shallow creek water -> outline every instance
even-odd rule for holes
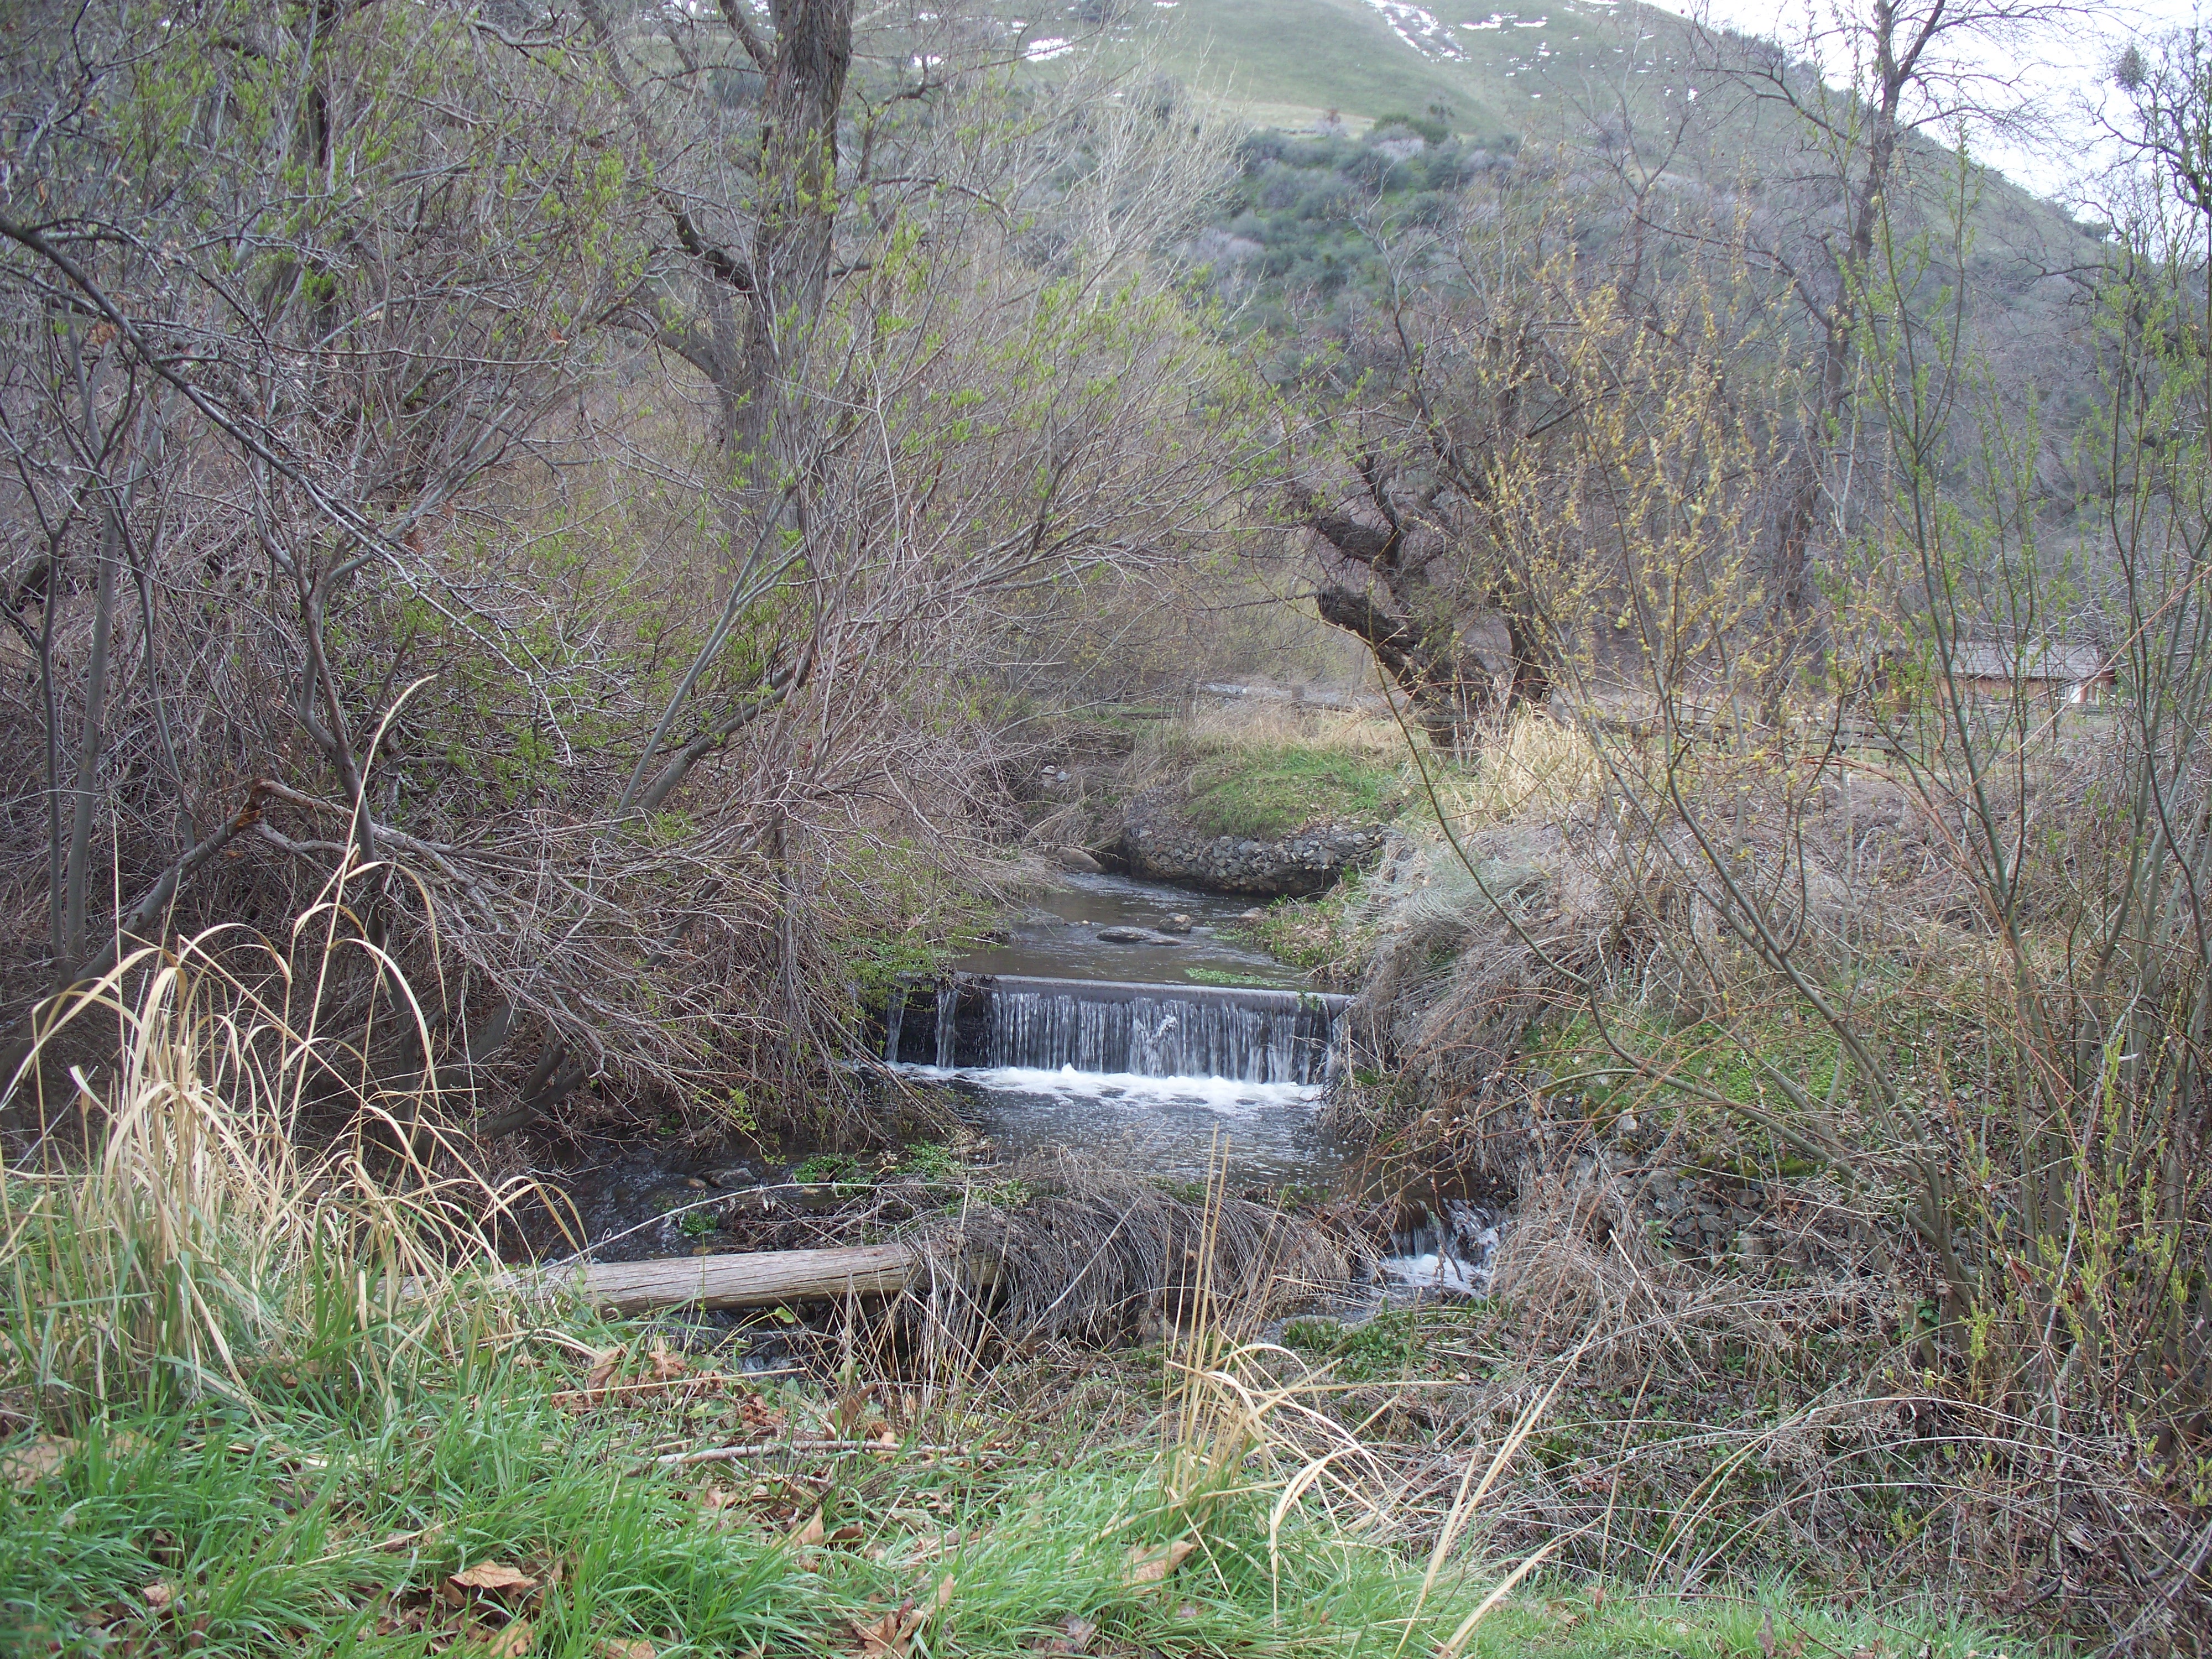
[[[1329,1184],[1345,1170],[1346,1155],[1322,1127],[1318,1109],[1335,1034],[1328,1014],[1285,994],[1309,990],[1304,976],[1243,939],[1235,923],[1252,901],[1107,875],[1071,875],[1000,939],[954,963],[960,1016],[945,1014],[943,990],[934,992],[920,1043],[910,1029],[892,1032],[886,1054],[910,1075],[950,1084],[971,1125],[1011,1154],[1073,1147],[1170,1178],[1199,1181],[1223,1158],[1233,1185]]]
[[[1200,1182],[1221,1167],[1232,1191],[1296,1185],[1341,1189],[1358,1180],[1352,1156],[1327,1131],[1322,1098],[1343,1056],[1343,999],[1318,996],[1302,975],[1243,940],[1235,924],[1249,901],[1105,875],[1072,875],[993,942],[957,963],[945,981],[911,988],[886,1010],[882,1058],[907,1077],[949,1087],[962,1118],[1003,1158],[1071,1148],[1168,1179]],[[673,1210],[720,1203],[714,1192],[788,1182],[803,1147],[769,1157],[739,1149],[630,1144],[563,1180],[600,1259],[682,1253],[702,1242]],[[1454,1200],[1405,1223],[1382,1265],[1384,1287],[1479,1292],[1486,1284],[1494,1216]]]

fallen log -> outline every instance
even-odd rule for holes
[[[503,1276],[501,1283],[534,1294],[579,1296],[594,1307],[627,1316],[684,1305],[709,1308],[769,1307],[796,1302],[842,1299],[848,1296],[895,1293],[904,1289],[920,1268],[920,1258],[908,1245],[890,1244],[819,1249],[738,1253],[520,1270]]]

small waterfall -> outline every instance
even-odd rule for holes
[[[1442,1199],[1440,1214],[1425,1207],[1409,1224],[1392,1230],[1389,1252],[1379,1264],[1385,1279],[1414,1290],[1442,1289],[1476,1296],[1486,1294],[1492,1277],[1494,1256],[1499,1240],[1499,1212],[1462,1198]]]
[[[886,1061],[956,1068],[1016,1069],[1175,1079],[1212,1079],[1253,1085],[1323,1085],[1334,1079],[1345,1049],[1347,997],[1259,988],[1218,988],[1064,980],[1010,975],[957,975],[935,983],[920,982],[894,992],[885,1007],[883,1054]]]
[[[936,999],[935,1042],[933,1064],[940,1068],[950,1069],[957,1064],[957,1032],[960,995],[957,981],[939,986]]]
[[[903,984],[893,986],[887,1000],[884,1018],[885,1040],[883,1055],[887,1063],[897,1063],[903,1016],[908,991]]]
[[[975,987],[983,998],[981,1060],[988,1066],[1130,1074],[1158,1078],[1214,1078],[1253,1084],[1320,1085],[1328,1080],[1339,1048],[1344,1000],[1287,991],[1085,982],[1000,977]]]

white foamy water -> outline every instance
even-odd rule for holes
[[[1198,1108],[1227,1115],[1271,1109],[1310,1107],[1322,1097],[1322,1086],[1293,1083],[1255,1083],[1221,1077],[1151,1076],[1128,1073],[1085,1072],[1067,1064],[1055,1069],[1016,1066],[942,1068],[932,1066],[902,1065],[896,1070],[923,1080],[964,1083],[992,1091],[1072,1102],[1112,1102],[1136,1110],[1159,1107]]]
[[[1028,1067],[939,1067],[908,1065],[896,1068],[908,1077],[946,1084],[956,1095],[961,1116],[1008,1155],[1073,1151],[1159,1176],[1196,1181],[1208,1180],[1223,1158],[1233,1183],[1328,1182],[1345,1166],[1346,1154],[1327,1133],[1318,1109],[1322,1090],[1313,1085],[1251,1083],[1218,1078],[1153,1077]]]
[[[1431,1218],[1428,1224],[1392,1238],[1397,1250],[1377,1262],[1382,1279],[1392,1289],[1417,1292],[1442,1291],[1479,1297],[1487,1294],[1494,1275],[1494,1258],[1500,1237],[1496,1212],[1463,1200],[1445,1200],[1441,1218]]]
[[[1382,1274],[1395,1285],[1408,1290],[1443,1290],[1477,1297],[1486,1294],[1492,1276],[1487,1266],[1477,1266],[1431,1252],[1415,1256],[1384,1257],[1378,1265]]]

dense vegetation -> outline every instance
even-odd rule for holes
[[[2094,227],[2029,204],[1951,145],[1964,62],[2017,8],[1911,3],[1849,19],[1859,79],[1831,88],[1765,43],[1684,29],[1540,124],[1418,99],[1306,132],[1233,132],[1133,49],[1118,13],[1076,41],[985,11],[748,4],[0,6],[0,1633],[73,1648],[763,1651],[1464,1651],[1513,1562],[1547,1571],[1505,1616],[1537,1651],[1901,1646],[1766,1591],[1760,1620],[1663,1600],[1772,1572],[1832,1598],[1930,1595],[2039,1636],[2202,1651],[2212,1544],[2212,750],[2211,60],[2196,36],[2143,43],[2113,73],[2130,155]],[[1170,1191],[1126,1172],[981,1170],[909,1153],[915,1194],[848,1160],[933,1103],[872,1063],[872,1018],[1059,856],[1111,849],[1113,814],[1141,790],[1208,834],[1263,839],[1344,817],[1393,828],[1375,867],[1252,931],[1359,1000],[1333,1127],[1369,1150],[1364,1193]],[[814,1233],[939,1252],[995,1239],[1001,1272],[784,1331],[804,1379],[767,1392],[482,1275],[548,1210],[524,1171],[561,1139],[643,1125],[826,1134]],[[1309,1294],[1392,1224],[1370,1195],[1513,1199],[1491,1302],[1249,1341],[1288,1284]],[[1195,720],[1194,678],[1334,679],[1337,714]],[[757,1433],[757,1482],[682,1459]],[[1030,1411],[982,1381],[1000,1362],[1055,1379]],[[1934,1651],[1989,1640],[1882,1603]],[[1054,1354],[1124,1338],[1148,1349],[1120,1370]]]

